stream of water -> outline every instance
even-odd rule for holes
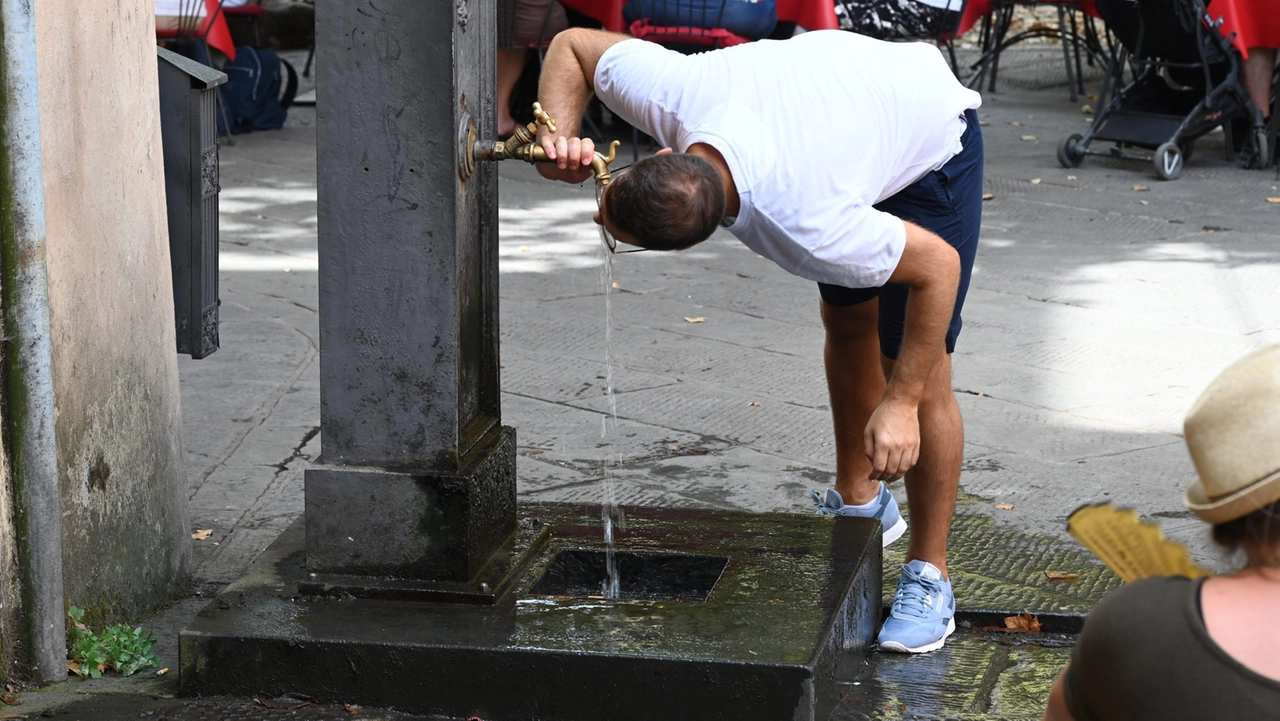
[[[606,453],[602,468],[602,497],[601,516],[606,547],[606,577],[602,583],[602,595],[607,599],[617,599],[619,595],[620,581],[615,553],[614,540],[615,527],[622,528],[625,520],[618,506],[613,479],[614,469],[621,465],[621,452],[618,446],[616,400],[613,387],[613,370],[616,365],[612,342],[612,316],[611,293],[613,287],[612,260],[613,254],[601,243],[603,258],[601,279],[605,302],[605,321],[604,348],[607,412],[602,418],[602,437]]]

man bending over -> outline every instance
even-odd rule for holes
[[[603,194],[596,220],[618,240],[654,250],[685,250],[724,226],[747,246],[795,275],[818,282],[826,337],[825,364],[834,421],[837,463],[835,488],[814,496],[819,513],[879,518],[887,546],[907,528],[885,483],[905,477],[914,529],[890,615],[877,639],[882,651],[915,652],[935,650],[954,630],[954,599],[947,573],[946,550],[962,460],[963,428],[951,384],[951,359],[980,230],[983,151],[976,111],[981,98],[958,83],[936,48],[924,43],[891,44],[840,31],[810,32],[785,41],[764,41],[688,56],[621,35],[573,28],[556,36],[546,56],[539,92],[543,107],[560,122],[557,135],[543,128],[539,140],[555,163],[538,166],[546,177],[572,182],[587,180],[594,143],[577,137],[577,124],[593,91],[613,112],[655,137],[666,149],[616,175]]]

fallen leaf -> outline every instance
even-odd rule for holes
[[[522,253],[526,253],[531,252],[531,248],[528,246],[519,246],[518,250]]]
[[[13,706],[21,705],[22,702],[10,694],[0,695],[0,702],[6,705]]]
[[[289,693],[273,699],[265,699],[254,698],[253,701],[263,708],[287,710],[294,710],[313,705],[316,698],[297,693]]]
[[[1022,123],[1019,121],[1010,121],[1009,125],[1013,126],[1018,127],[1022,126]]]
[[[1077,178],[1077,176],[1073,175],[1068,175],[1067,178],[1067,180],[1076,180]]]
[[[998,503],[994,505],[997,509],[1004,510],[1010,510],[1014,509],[1014,505],[1009,503]]]
[[[1142,191],[1149,191],[1149,187],[1145,185],[1137,184],[1132,187],[1133,191],[1141,192]]]
[[[1280,204],[1280,197],[1269,197],[1266,199],[1268,203],[1276,204]]]
[[[1005,617],[1004,621],[1006,629],[1013,631],[1018,631],[1036,633],[1041,632],[1041,625],[1037,617],[1033,616],[1024,610],[1022,614],[1015,616]]]
[[[747,404],[749,406],[761,406],[760,402],[756,401],[752,401]]]
[[[620,289],[620,285],[616,282],[612,282],[611,287],[614,289]]]
[[[1049,580],[1075,580],[1079,578],[1079,574],[1074,572],[1050,570],[1047,570],[1043,572]]]
[[[995,197],[993,193],[984,193],[982,197],[983,202],[984,201],[991,200]]]
[[[67,661],[67,669],[78,676],[83,676],[80,666],[76,661],[69,659]]]
[[[363,708],[359,705],[343,703],[344,711],[349,714],[359,714]]]
[[[1030,180],[1031,185],[1032,184],[1039,184],[1043,181],[1042,180],[1041,178],[1034,178]]]
[[[689,323],[704,323],[707,319],[704,317],[684,317],[685,321]]]
[[[1022,135],[1021,138],[1022,141],[1036,141],[1037,137],[1034,135]]]
[[[205,540],[209,538],[212,533],[212,529],[203,529],[199,530],[196,530],[191,536],[193,540]]]

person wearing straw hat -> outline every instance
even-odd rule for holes
[[[1218,719],[1280,719],[1280,344],[1245,355],[1219,375],[1196,401],[1184,422],[1185,439],[1198,476],[1185,491],[1184,505],[1211,526],[1213,540],[1231,555],[1243,556],[1244,566],[1233,573],[1205,579],[1154,577],[1134,582],[1109,593],[1088,617],[1069,664],[1053,687],[1044,717],[1046,721]]]

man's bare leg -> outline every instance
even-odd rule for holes
[[[951,384],[951,354],[943,353],[939,357],[927,382],[919,407],[921,441],[919,461],[905,476],[911,525],[911,537],[905,560],[923,560],[939,568],[947,579],[947,550],[950,524],[955,508],[963,455],[963,423]],[[885,374],[891,374],[894,361],[884,358]]]
[[[1273,76],[1275,71],[1277,52],[1275,48],[1253,47],[1248,49],[1249,56],[1244,62],[1242,82],[1252,102],[1262,113],[1264,117],[1269,117],[1272,89]]]
[[[875,500],[880,491],[880,482],[869,480],[871,464],[865,453],[864,432],[870,417],[882,398],[885,387],[877,328],[878,318],[878,298],[851,306],[835,306],[822,301],[821,308],[826,334],[824,360],[834,426],[836,455],[836,488],[848,505],[861,505]]]

